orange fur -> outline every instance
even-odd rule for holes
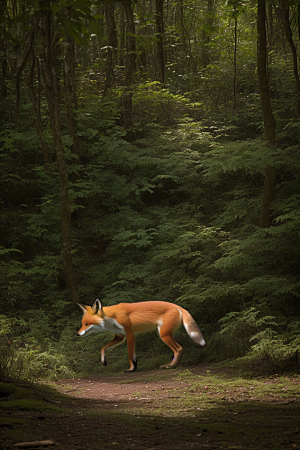
[[[106,349],[113,346],[118,345],[123,342],[125,338],[127,342],[129,366],[128,372],[134,372],[137,367],[137,362],[135,352],[135,335],[139,333],[145,333],[157,329],[160,337],[173,352],[173,358],[169,363],[160,367],[171,368],[175,367],[179,360],[183,348],[174,340],[173,335],[182,322],[187,332],[195,344],[199,346],[204,346],[205,342],[202,333],[192,317],[186,310],[174,304],[166,302],[154,301],[134,303],[121,303],[113,306],[103,307],[98,299],[94,303],[92,307],[85,305],[79,305],[84,313],[82,320],[82,326],[78,332],[79,337],[93,332],[110,331],[115,335],[113,340],[101,349],[101,360],[104,365],[107,365],[105,353]]]

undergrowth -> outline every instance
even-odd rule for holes
[[[179,304],[190,311],[205,335],[207,346],[201,353],[186,352],[186,364],[249,357],[260,366],[262,360],[270,371],[298,370],[299,334],[299,191],[298,176],[300,165],[298,149],[299,133],[294,126],[285,124],[280,131],[280,147],[270,151],[258,134],[251,138],[238,140],[239,129],[225,123],[212,123],[207,115],[202,123],[191,118],[204,113],[202,105],[193,105],[183,97],[169,93],[156,84],[145,84],[135,93],[134,102],[144,133],[134,131],[135,139],[129,143],[123,130],[117,125],[116,103],[92,98],[82,104],[78,117],[81,154],[79,159],[66,147],[72,209],[72,252],[82,303],[91,304],[96,297],[100,297],[104,305],[152,300],[170,301]],[[99,336],[86,340],[76,338],[81,316],[79,308],[70,303],[63,270],[60,236],[60,207],[58,173],[54,170],[46,171],[35,151],[36,140],[32,126],[16,132],[8,122],[1,132],[3,151],[1,169],[4,175],[1,187],[3,208],[0,225],[1,284],[0,375],[3,379],[15,378],[32,380],[41,376],[60,377],[96,370],[100,363],[100,346],[110,337]],[[265,164],[273,164],[278,174],[275,197],[271,207],[272,226],[267,229],[260,228],[260,213]],[[140,338],[141,353],[153,355],[153,367],[157,367],[161,348],[154,339]],[[119,348],[110,357],[118,371],[126,360],[124,345],[121,364]],[[146,356],[140,367],[151,368]]]

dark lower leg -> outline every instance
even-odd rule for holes
[[[174,368],[178,363],[182,353],[182,347],[174,340],[172,336],[161,336],[166,345],[172,350],[174,355],[172,359],[168,364],[160,366],[160,368]]]

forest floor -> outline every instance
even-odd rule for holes
[[[7,450],[18,448],[12,444],[28,441],[53,440],[53,444],[47,447],[34,447],[39,448],[70,450],[122,449],[126,450],[227,449],[300,449],[300,376],[296,374],[253,377],[242,376],[238,370],[214,365],[205,366],[200,365],[189,369],[162,370],[124,374],[111,374],[99,377],[61,380],[47,389],[37,386],[12,389],[3,394],[0,400],[0,448]]]

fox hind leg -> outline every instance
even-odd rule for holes
[[[176,342],[172,336],[161,336],[162,339],[165,344],[172,350],[174,355],[173,356],[172,360],[167,364],[159,366],[161,367],[159,368],[167,368],[165,369],[177,367],[176,366],[180,359],[182,352],[182,346],[181,346]]]
[[[130,331],[128,331],[126,335],[127,344],[128,356],[129,365],[130,365],[129,369],[125,370],[125,373],[129,373],[134,372],[137,370],[137,357],[135,351],[135,338],[134,334]]]
[[[162,340],[173,352],[173,358],[168,364],[160,366],[160,368],[174,368],[178,364],[180,357],[182,353],[182,346],[177,343],[173,337],[173,334],[180,325],[180,316],[172,317],[172,320],[168,321],[169,325],[162,324],[158,329],[159,336]]]

